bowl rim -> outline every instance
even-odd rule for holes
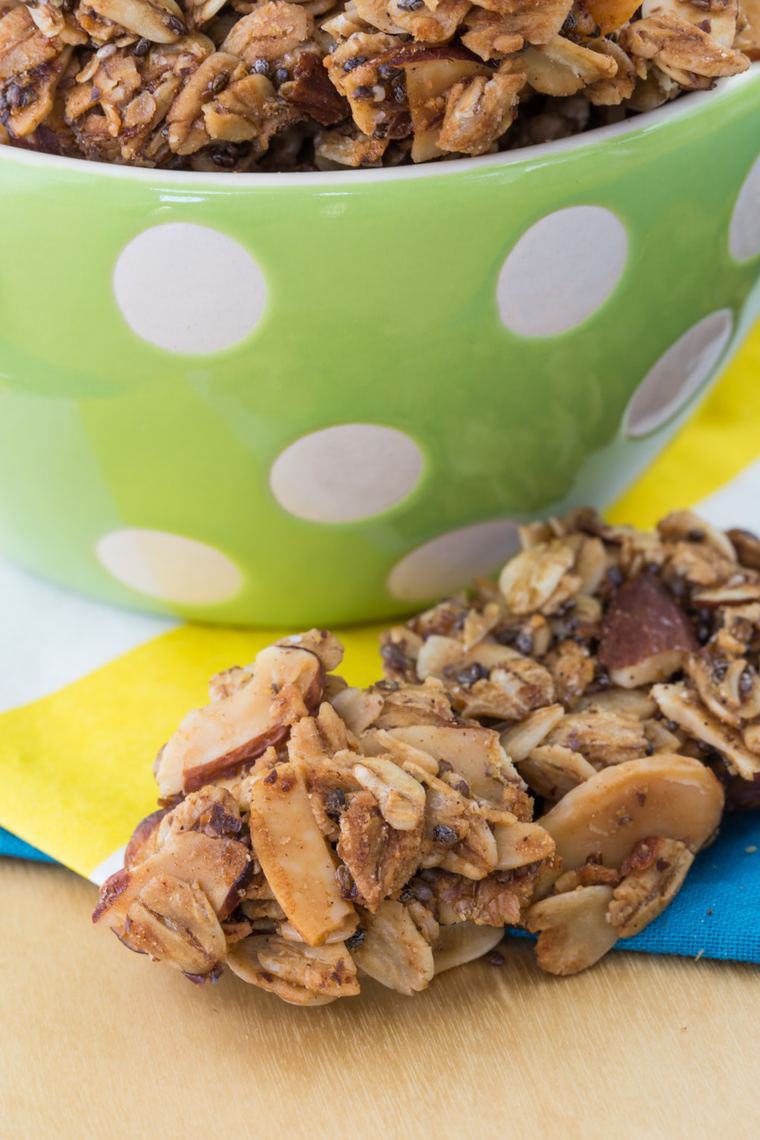
[[[561,139],[485,156],[445,160],[405,166],[333,171],[244,173],[183,171],[105,163],[51,154],[0,144],[0,160],[38,167],[51,167],[53,171],[79,172],[101,177],[152,182],[160,189],[190,188],[221,189],[251,188],[320,187],[345,192],[346,188],[374,182],[401,182],[425,178],[468,174],[493,174],[508,166],[533,164],[575,151],[602,146],[608,141],[646,134],[668,121],[697,115],[707,106],[717,103],[760,75],[760,61],[755,61],[744,73],[719,80],[711,90],[690,92],[649,112],[644,112],[617,123],[597,128]]]

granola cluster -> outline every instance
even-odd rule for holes
[[[336,673],[343,651],[334,635],[313,630],[267,647],[248,668],[233,668],[211,680],[211,703],[189,714],[159,754],[155,771],[163,806],[139,825],[126,851],[125,866],[104,884],[94,919],[111,927],[127,947],[173,965],[197,982],[216,978],[225,964],[243,979],[295,1004],[314,1005],[357,994],[362,973],[405,995],[425,989],[437,973],[492,951],[509,925],[535,932],[538,965],[552,974],[572,974],[595,963],[620,939],[639,933],[675,897],[698,851],[716,834],[724,807],[760,807],[760,540],[744,530],[721,532],[688,510],[671,513],[652,534],[609,525],[586,509],[522,528],[522,551],[505,565],[498,582],[484,580],[385,634],[381,649],[386,678],[364,691],[349,687]]]
[[[94,919],[110,926],[129,948],[170,963],[196,981],[216,977],[225,964],[245,980],[295,1004],[312,1005],[359,993],[358,970],[407,995],[425,988],[436,973],[489,951],[502,939],[504,925],[521,921],[541,871],[554,856],[554,840],[531,820],[532,802],[493,730],[457,718],[440,680],[405,686],[382,682],[365,692],[350,688],[334,673],[343,651],[332,635],[311,631],[263,650],[249,669],[234,668],[211,681],[211,704],[190,714],[158,756],[156,775],[165,806],[139,825],[126,851],[124,868],[104,884]]]
[[[379,166],[487,153],[557,139],[664,104],[685,91],[710,88],[718,78],[743,72],[760,54],[760,10],[753,0],[649,0],[441,0],[165,0],[0,0],[0,142],[103,162],[207,171],[305,170]]]

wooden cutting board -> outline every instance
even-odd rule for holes
[[[590,972],[564,981],[537,972],[528,946],[509,942],[503,968],[477,964],[444,975],[424,994],[409,1000],[369,984],[361,998],[313,1010],[292,1009],[226,975],[216,987],[193,987],[178,975],[127,952],[88,921],[96,889],[62,869],[0,861],[0,1137],[12,1140],[222,1137],[322,1138],[427,1137],[669,1138],[729,1137],[750,1140],[760,1136],[760,979],[755,967],[614,953]]]

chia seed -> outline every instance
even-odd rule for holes
[[[351,900],[357,898],[359,893],[358,889],[348,868],[343,863],[336,868],[335,876],[342,898]]]
[[[217,94],[225,88],[229,79],[229,74],[226,72],[220,72],[211,82],[208,89],[211,94]]]
[[[621,586],[624,580],[623,572],[618,567],[614,566],[608,569],[606,575],[607,580],[610,586],[617,588]]]
[[[366,937],[366,933],[362,928],[358,928],[350,937],[346,939],[345,944],[349,951],[353,951],[362,945]]]
[[[743,670],[738,683],[738,691],[742,700],[746,700],[750,695],[752,691],[754,682],[753,673],[749,665]]]
[[[479,680],[489,677],[489,672],[481,663],[474,662],[455,673],[456,679],[459,684],[466,687],[470,687]]]
[[[236,164],[236,157],[232,154],[224,150],[218,149],[214,149],[210,151],[211,162],[223,169],[232,169]],[[264,783],[275,783],[277,778],[277,773],[273,770],[270,775],[264,778]]]
[[[433,837],[436,842],[447,847],[453,847],[458,841],[458,837],[454,829],[446,825],[438,824],[433,829]]]
[[[407,660],[404,648],[402,644],[395,642],[389,642],[381,647],[381,657],[385,666],[390,670],[396,672],[404,673],[407,666]]]
[[[325,797],[325,811],[328,816],[333,819],[337,819],[345,809],[346,805],[346,797],[344,791],[339,788],[335,788],[328,791]]]
[[[528,631],[520,630],[514,640],[514,646],[517,651],[524,655],[529,655],[533,652],[534,644],[533,636]]]

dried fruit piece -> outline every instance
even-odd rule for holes
[[[332,84],[320,58],[316,53],[303,51],[299,55],[293,69],[292,78],[280,86],[280,95],[322,126],[330,126],[344,121],[350,114],[350,107],[346,99],[340,95]],[[362,165],[364,162],[357,162],[346,165]]]
[[[606,36],[624,26],[633,16],[640,5],[638,0],[586,0],[586,7],[597,25],[602,36]]]

